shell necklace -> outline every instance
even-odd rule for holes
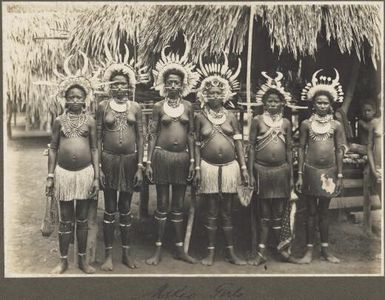
[[[166,98],[163,105],[163,109],[166,115],[167,115],[172,118],[173,118],[174,121],[177,121],[180,116],[183,115],[183,114],[185,110],[185,107],[182,102],[181,104],[181,100],[179,97],[177,100]]]
[[[207,107],[205,110],[206,112],[207,117],[211,123],[215,125],[219,125],[223,124],[226,120],[228,112],[225,108],[222,107],[218,112],[216,112]]]
[[[263,115],[262,116],[264,123],[269,127],[275,128],[279,128],[282,126],[283,122],[283,118],[282,113],[278,113],[273,115],[266,111],[265,111]]]
[[[334,129],[332,125],[333,115],[329,114],[323,117],[316,114],[314,114],[309,118],[310,123],[310,127],[309,134],[311,139],[317,141],[324,141],[328,139],[333,135],[334,131]]]
[[[68,112],[62,115],[61,115],[60,119],[62,127],[62,131],[67,138],[82,137],[87,130],[88,129],[83,126],[86,122],[87,120],[87,115],[83,113],[77,114],[72,114]]]
[[[115,127],[114,131],[119,131],[119,143],[122,144],[123,140],[123,131],[124,131],[129,128],[127,121],[128,113],[129,110],[131,106],[131,102],[129,101],[126,102],[121,104],[116,102],[113,98],[109,103],[111,109],[114,117],[114,123]]]

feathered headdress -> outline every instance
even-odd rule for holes
[[[142,65],[140,60],[136,62],[132,57],[130,61],[130,55],[128,47],[126,44],[124,45],[125,49],[125,53],[123,57],[116,54],[113,56],[109,49],[106,41],[105,40],[104,47],[106,58],[106,62],[100,62],[104,70],[103,75],[103,81],[106,83],[110,83],[112,75],[117,72],[122,73],[128,75],[129,79],[129,85],[135,89],[136,84],[141,83],[147,83],[150,79],[150,75],[148,71],[148,67]],[[105,84],[105,90],[109,90],[109,84]]]
[[[160,95],[164,97],[164,89],[165,81],[164,74],[169,70],[175,69],[179,71],[184,74],[181,96],[184,97],[188,95],[196,84],[199,78],[199,74],[194,71],[195,65],[188,61],[188,55],[190,51],[191,41],[184,34],[185,43],[186,45],[184,53],[181,57],[177,54],[173,53],[165,54],[165,51],[169,46],[164,47],[161,52],[161,56],[160,60],[156,64],[154,71],[153,69],[154,81],[154,86],[155,90],[159,91]]]
[[[224,64],[215,63],[203,64],[202,59],[202,53],[200,54],[199,61],[199,68],[197,71],[201,77],[201,83],[197,94],[200,101],[203,106],[206,101],[206,94],[208,89],[213,86],[219,87],[223,90],[224,96],[223,102],[227,102],[231,97],[235,95],[234,91],[240,90],[240,85],[237,79],[239,75],[241,68],[241,61],[238,57],[238,65],[236,71],[234,72],[229,68],[228,63],[228,58],[225,52],[223,52],[224,56]]]
[[[332,101],[342,103],[344,99],[344,95],[341,84],[339,82],[339,75],[338,71],[334,68],[336,75],[334,79],[330,78],[332,77],[321,76],[317,79],[317,74],[323,70],[321,69],[318,70],[313,74],[311,83],[307,83],[307,84],[303,89],[301,95],[301,101],[307,101],[312,100],[315,94],[320,91],[324,91],[329,93],[332,97]]]
[[[101,85],[98,79],[99,74],[100,70],[95,72],[92,77],[89,74],[87,77],[87,73],[89,70],[89,61],[87,56],[83,52],[79,51],[83,58],[84,64],[82,68],[77,70],[75,73],[71,73],[69,66],[69,62],[73,55],[68,56],[64,61],[63,66],[64,74],[60,73],[57,69],[56,63],[53,68],[53,72],[59,80],[57,81],[40,81],[34,82],[34,84],[43,85],[56,86],[57,88],[56,99],[62,107],[65,107],[65,94],[69,88],[75,85],[78,85],[85,89],[86,94],[85,103],[88,108],[93,99],[94,90]]]
[[[276,72],[277,74],[278,75],[274,78],[270,78],[264,70],[263,72],[261,72],[262,76],[266,78],[266,82],[261,86],[259,90],[256,94],[256,103],[262,105],[263,105],[263,100],[262,100],[265,94],[270,90],[274,90],[281,94],[284,98],[286,105],[291,106],[289,105],[292,100],[290,93],[285,91],[284,87],[282,86],[281,81],[283,78],[283,74],[280,72]]]

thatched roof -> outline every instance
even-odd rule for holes
[[[98,57],[104,53],[104,43],[107,42],[112,53],[119,53],[119,49],[123,43],[129,43],[136,46],[142,32],[147,25],[147,20],[149,15],[155,14],[151,5],[107,4],[101,7],[90,10],[80,16],[75,27],[71,32],[69,42],[72,52],[79,50],[86,52],[91,57]]]
[[[317,50],[317,38],[321,37],[329,43],[334,40],[337,44],[341,53],[356,53],[360,59],[364,59],[366,54],[372,58],[373,62],[380,59],[381,22],[380,17],[380,9],[379,5],[368,4],[334,5],[278,5],[268,5],[256,6],[256,19],[261,18],[263,24],[268,30],[270,37],[271,49],[278,49],[279,54],[285,51],[293,54],[295,59],[308,55],[314,55]],[[364,49],[367,43],[370,46]]]
[[[142,35],[139,51],[144,57],[149,62],[154,53],[159,52],[174,39],[175,39],[179,32],[183,32],[188,37],[193,36],[193,41],[191,47],[191,53],[192,57],[196,62],[201,51],[206,50],[212,54],[219,54],[224,50],[238,54],[242,52],[248,27],[249,17],[249,9],[245,6],[229,6],[223,5],[188,5],[156,6],[156,14],[150,16],[148,25]]]
[[[40,80],[50,80],[54,78],[52,70],[55,63],[61,63],[67,55],[67,50],[65,46],[65,39],[60,38],[67,35],[71,24],[76,16],[72,14],[40,13],[33,14],[17,13],[12,13],[5,16],[4,36],[6,45],[4,48],[4,69],[6,77],[8,100],[14,103],[17,102],[19,109],[24,106],[28,111],[30,116],[39,115],[48,110],[48,102],[46,98],[52,88],[33,85],[32,82]],[[38,39],[42,37],[54,38],[48,40]]]

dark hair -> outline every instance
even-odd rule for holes
[[[369,98],[367,99],[366,100],[361,102],[360,105],[360,106],[362,110],[364,106],[367,105],[371,106],[376,112],[377,110],[377,105],[373,99]]]
[[[284,96],[279,91],[275,89],[270,89],[263,95],[262,100],[262,102],[265,103],[268,97],[268,96],[273,95],[277,95],[282,103],[283,101],[284,103],[285,99]]]
[[[123,72],[124,71],[118,70],[114,70],[113,73],[112,71],[109,79],[110,81],[113,77],[118,76],[122,76],[126,78],[129,85],[130,85],[130,78],[128,74]]]
[[[82,86],[78,84],[74,84],[70,86],[69,86],[65,92],[65,98],[67,98],[69,91],[75,88],[79,89],[83,91],[85,98],[87,95],[86,89]]]
[[[333,104],[334,101],[333,100],[334,97],[333,96],[331,93],[325,90],[320,90],[316,92],[315,93],[312,99],[312,102],[314,102],[317,97],[322,95],[328,97],[330,104]]]
[[[177,69],[173,68],[171,69],[169,69],[164,72],[163,76],[163,80],[166,81],[169,76],[172,75],[176,75],[180,77],[182,82],[184,81],[184,78],[185,74],[181,71]]]

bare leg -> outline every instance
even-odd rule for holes
[[[325,260],[329,262],[335,263],[339,263],[341,261],[340,260],[328,252],[328,241],[329,229],[328,214],[329,206],[331,199],[329,198],[320,198],[319,203],[318,209],[319,219],[320,236],[321,242],[321,257]]]
[[[76,203],[76,218],[77,226],[76,230],[78,245],[78,260],[79,268],[84,272],[88,274],[95,273],[95,269],[89,265],[86,259],[88,228],[88,204],[89,204],[88,200],[77,200]]]
[[[103,224],[104,239],[105,249],[105,261],[101,267],[102,270],[107,271],[112,271],[113,269],[112,251],[114,238],[114,232],[115,214],[117,210],[117,191],[109,189],[104,189],[105,208]]]
[[[233,236],[232,213],[232,206],[233,194],[222,194],[221,208],[222,228],[223,228],[225,237],[227,252],[227,256],[226,260],[231,263],[237,265],[246,265],[245,261],[240,259],[235,255],[233,241]]]
[[[207,205],[206,210],[206,218],[207,218],[205,226],[207,231],[208,240],[208,244],[207,248],[208,250],[208,254],[201,262],[203,265],[210,266],[214,264],[215,252],[215,244],[217,228],[218,206],[218,194],[205,194],[204,197],[205,197],[204,201]]]
[[[59,201],[60,209],[60,220],[58,233],[59,237],[60,261],[58,265],[50,272],[53,274],[61,274],[65,272],[68,268],[68,251],[70,242],[72,235],[72,225],[74,213],[74,201]]]
[[[120,216],[120,230],[121,234],[122,252],[122,263],[128,267],[132,269],[137,267],[134,259],[130,251],[131,237],[132,217],[130,207],[131,203],[132,195],[131,193],[124,192],[120,192],[118,205]]]
[[[193,264],[197,262],[197,261],[186,253],[185,253],[183,245],[184,230],[183,227],[183,210],[184,198],[186,189],[186,185],[172,185],[172,193],[171,222],[173,223],[175,231],[176,259],[184,261]]]
[[[157,232],[156,249],[154,255],[150,258],[146,260],[146,263],[150,265],[158,265],[161,259],[162,244],[167,217],[167,214],[169,202],[169,185],[156,185],[157,193],[157,209],[154,215],[156,224]]]
[[[308,199],[306,199],[307,203],[308,212],[307,233],[307,250],[305,254],[301,259],[297,260],[293,259],[291,262],[297,263],[300,264],[307,264],[311,262],[312,261],[313,253],[314,238],[315,232],[315,222],[317,211],[317,198],[315,197],[308,197]]]
[[[286,202],[287,199],[283,198],[278,198],[276,199],[272,199],[272,226],[273,232],[278,246],[280,242],[280,236],[282,227],[282,223],[283,207]],[[287,261],[290,255],[285,249],[278,252],[283,260]]]
[[[266,244],[268,237],[270,223],[271,213],[271,199],[258,199],[258,200],[260,207],[261,213],[260,232],[260,236],[259,247],[257,252],[257,256],[255,258],[248,261],[249,264],[257,266],[265,262],[266,262],[265,251],[266,253]]]

